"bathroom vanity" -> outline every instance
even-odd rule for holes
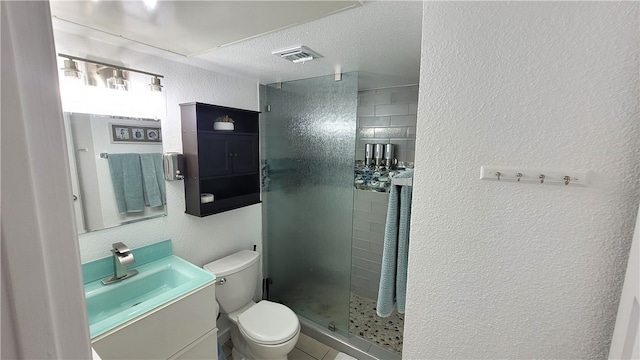
[[[171,253],[171,242],[169,240],[131,250],[136,262],[131,268],[139,272],[135,275],[105,286],[102,281],[105,276],[113,275],[113,259],[109,257],[83,264],[87,310],[92,346],[102,359],[217,359],[217,334],[216,321],[218,310],[215,300],[215,275],[176,256]]]
[[[209,310],[213,308],[211,299],[215,299],[215,286],[213,283],[159,307],[111,331],[92,339],[92,346],[103,359],[217,359],[217,341],[216,314]]]

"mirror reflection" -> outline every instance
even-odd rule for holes
[[[79,234],[166,215],[166,194],[162,163],[162,134],[159,120],[127,117],[65,112],[64,117],[66,129],[77,226]]]

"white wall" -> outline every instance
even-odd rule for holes
[[[1,230],[2,294],[1,298],[2,342],[2,359],[88,359],[90,355],[89,336],[80,271],[80,258],[74,224],[71,184],[64,138],[64,131],[49,8],[47,1],[0,2],[2,49],[2,89],[1,93],[2,141],[1,175],[2,217]]]
[[[119,227],[81,235],[79,241],[82,260],[84,262],[109,255],[111,243],[121,241],[134,248],[169,238],[173,240],[174,253],[197,265],[202,265],[214,259],[224,256],[240,249],[249,249],[256,243],[261,250],[261,205],[256,205],[202,218],[184,214],[184,185],[182,181],[167,182],[167,217],[140,222]],[[99,60],[141,70],[164,75],[162,82],[166,93],[167,115],[162,121],[164,152],[182,152],[179,104],[195,101],[252,110],[259,110],[257,82],[220,74],[135,51],[55,30],[56,51],[62,53]]]
[[[426,2],[424,6],[419,116],[408,285],[408,297],[403,358],[604,358],[608,352],[639,199],[640,150],[639,89],[639,2],[582,3],[554,2],[539,3],[519,2]],[[582,188],[478,181],[480,166],[487,164],[595,172],[590,187]]]

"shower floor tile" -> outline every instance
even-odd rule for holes
[[[379,317],[376,312],[376,301],[351,293],[350,304],[350,319],[349,330],[351,334],[355,335],[394,352],[401,353],[403,342],[403,337],[404,315],[398,313],[394,310],[393,314],[385,318]]]
[[[376,301],[355,294],[350,292],[349,327],[348,331],[351,335],[359,337],[392,352],[401,354],[403,342],[404,315],[396,312],[386,318],[379,317],[376,312]],[[298,314],[318,323],[324,323],[337,322],[336,319],[343,319],[345,315],[344,303],[333,300],[348,295],[334,286],[324,284],[320,281],[308,281],[303,284],[291,285],[287,293],[282,295],[282,299],[275,299],[275,301],[284,303],[291,308]]]

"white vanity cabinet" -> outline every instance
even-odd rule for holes
[[[217,330],[216,326],[217,310],[215,303],[215,284],[212,282],[204,286],[152,310],[118,327],[92,339],[92,346],[103,359],[217,359]]]

